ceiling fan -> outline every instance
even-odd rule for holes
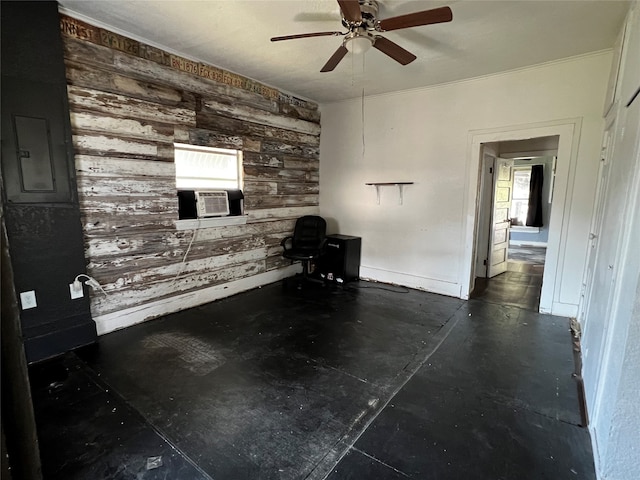
[[[319,32],[275,37],[271,38],[271,42],[303,38],[326,36],[344,36],[342,44],[323,67],[320,72],[332,72],[348,52],[363,53],[372,46],[404,66],[417,59],[415,55],[401,47],[397,44],[373,32],[383,32],[419,26],[448,22],[452,20],[452,13],[450,7],[442,7],[403,15],[381,20],[378,19],[378,2],[374,0],[337,0],[341,10],[343,27],[348,28],[348,32]]]

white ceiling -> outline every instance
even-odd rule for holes
[[[333,72],[320,73],[321,68],[341,43],[341,37],[318,37],[271,43],[269,37],[323,31],[345,31],[341,24],[338,3],[333,0],[58,0],[64,12],[189,58],[218,66],[296,95],[322,103],[361,96],[363,87],[368,95],[433,85],[500,72],[611,48],[630,2],[610,0],[508,0],[494,1],[472,0],[437,1],[423,0],[380,0],[380,19],[447,5],[453,10],[453,22],[412,28],[382,34],[419,57],[412,64],[402,66],[373,48],[363,56],[347,55]]]

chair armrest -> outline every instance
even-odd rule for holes
[[[284,238],[283,238],[280,244],[284,249],[285,251],[289,249],[288,245],[287,247],[287,242],[293,240],[293,238],[292,236],[288,236]]]

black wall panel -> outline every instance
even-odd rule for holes
[[[2,20],[2,158],[3,202],[15,288],[18,293],[32,290],[36,292],[37,307],[21,310],[20,317],[28,362],[37,361],[94,341],[96,337],[95,324],[91,318],[87,289],[83,298],[71,300],[68,286],[78,274],[85,273],[83,238],[75,181],[62,42],[60,34],[58,7],[57,2],[2,2],[0,13]]]

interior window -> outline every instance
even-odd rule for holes
[[[511,211],[512,225],[517,226],[525,226],[527,217],[529,198],[529,188],[531,176],[531,166],[526,166],[524,167],[514,167],[513,193],[512,200]]]
[[[238,150],[197,146],[182,144],[174,144],[177,195],[178,199],[178,216],[179,220],[200,219],[211,217],[240,216],[244,215],[244,196],[242,192],[242,153]]]
[[[241,189],[241,176],[242,166],[241,151],[229,149],[196,146],[181,144],[174,144],[175,150],[176,186],[179,190],[185,189],[196,190]]]

